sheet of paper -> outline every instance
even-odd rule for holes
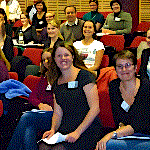
[[[54,144],[65,141],[65,140],[67,136],[68,135],[62,135],[62,134],[58,132],[52,136],[48,141],[47,138],[43,139],[42,139],[39,141],[37,142],[43,141],[47,143],[48,144]]]

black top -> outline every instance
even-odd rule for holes
[[[37,17],[37,13],[36,12],[33,16],[32,23],[33,27],[34,25],[36,29],[41,29],[47,26],[46,17],[45,18],[46,12],[43,16],[42,19],[38,19]]]
[[[13,25],[11,24],[5,23],[6,35],[10,36],[11,38],[12,36],[13,30],[12,29]]]
[[[18,39],[19,39],[19,35],[20,29],[23,33],[24,43],[26,44],[32,41],[34,41],[34,43],[38,43],[36,30],[34,26],[31,26],[24,31],[22,31],[22,27],[18,27],[16,32],[15,33],[15,37],[13,38]]]
[[[47,38],[40,43],[44,44],[44,49],[47,48],[49,48],[51,43],[51,38],[49,37],[48,36],[47,34]],[[64,41],[62,39],[58,37],[57,42],[56,40],[55,45],[57,45],[62,41]]]
[[[150,111],[149,107],[150,101],[149,103],[150,95],[150,85],[149,81],[145,78],[141,84],[138,91],[133,104],[130,107],[129,111],[127,113],[121,106],[122,102],[124,101],[121,95],[120,88],[119,90],[120,83],[120,79],[116,79],[110,82],[109,89],[109,91],[111,103],[113,115],[116,127],[118,128],[120,122],[124,123],[126,125],[131,125],[134,130],[135,133],[138,133],[149,134],[150,128]]]
[[[4,47],[3,45],[2,51],[4,52],[6,59],[10,62],[11,62],[14,56],[13,45],[12,38],[6,35],[6,38],[4,42]]]
[[[72,132],[76,130],[81,123],[82,123],[88,112],[90,108],[89,107],[86,96],[83,89],[84,86],[90,83],[95,83],[95,79],[93,75],[89,72],[85,70],[80,70],[77,77],[75,81],[77,81],[79,85],[75,88],[68,88],[68,83],[66,83],[59,85],[57,83],[58,81],[56,80],[53,85],[53,91],[55,95],[57,104],[62,108],[63,114],[60,127],[59,127],[58,131],[63,134],[67,134]],[[94,121],[92,123],[82,134],[78,140],[74,143],[69,143],[65,142],[64,144],[65,148],[70,150],[81,149],[92,150],[90,149],[95,148],[96,142],[99,138],[97,137],[102,136],[102,131],[100,123],[98,118],[96,117]]]
[[[146,78],[149,79],[147,72],[147,67],[150,55],[150,48],[146,49],[142,51],[141,60],[141,64],[139,73],[141,78],[142,79]]]

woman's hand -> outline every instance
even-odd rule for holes
[[[30,45],[34,44],[34,41],[32,41],[27,44],[32,44]]]
[[[69,142],[70,143],[74,143],[80,136],[80,134],[76,131],[73,132],[68,134],[65,141]]]
[[[46,139],[45,138],[49,139],[54,135],[55,131],[54,129],[49,130],[51,131],[46,131],[43,135],[42,139]]]
[[[38,106],[40,110],[51,111],[53,111],[52,107],[47,104],[40,103]]]
[[[112,133],[109,133],[102,138],[99,142],[97,142],[96,150],[106,150],[106,144],[112,137],[114,132],[110,132]]]
[[[96,150],[106,150],[106,146],[107,140],[104,138],[103,138],[98,142],[97,143]]]

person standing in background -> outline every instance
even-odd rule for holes
[[[15,23],[16,20],[20,19],[21,11],[21,9],[18,1],[16,0],[4,0],[1,2],[1,6],[0,7],[4,9],[6,13],[7,17],[7,20],[11,21],[9,22],[11,23]]]
[[[87,13],[83,16],[83,20],[85,21],[92,20],[96,25],[96,30],[99,31],[99,30],[102,26],[104,23],[104,16],[98,12],[98,0],[90,0],[89,2],[89,6],[91,10],[91,12]]]

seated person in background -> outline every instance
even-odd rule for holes
[[[0,47],[2,50],[6,58],[9,62],[11,62],[14,56],[13,45],[12,38],[6,35],[6,31],[4,23],[4,21],[0,21]]]
[[[89,3],[89,7],[90,5],[91,12],[88,13],[83,16],[83,20],[85,21],[92,20],[96,25],[96,31],[100,31],[99,30],[102,26],[104,23],[104,16],[98,12],[98,0],[90,0]]]
[[[0,7],[4,9],[6,13],[7,17],[7,20],[11,21],[9,22],[11,23],[15,23],[16,20],[20,19],[21,11],[21,9],[18,1],[16,0],[4,0],[1,2],[1,6]]]
[[[9,79],[9,76],[8,71],[10,71],[10,66],[11,68],[10,64],[6,58],[2,50],[1,49],[0,47],[0,83],[4,81]]]
[[[44,1],[39,1],[35,4],[37,11],[33,16],[32,23],[33,27],[34,25],[37,31],[42,31],[43,28],[47,26],[46,18],[45,17],[47,10],[47,8]]]
[[[73,44],[76,49],[78,50],[79,54],[81,54],[82,57],[83,55],[84,61],[84,62],[87,68],[91,71],[95,71],[99,69],[103,56],[105,48],[104,47],[103,43],[94,39],[95,38],[96,28],[96,27],[93,21],[88,21],[84,22],[82,29],[83,33],[83,40],[74,42]]]
[[[41,70],[42,75],[40,80],[36,87],[30,95],[28,100],[29,100],[30,103],[40,110],[44,111],[42,112],[44,113],[34,112],[30,111],[23,114],[20,120],[14,133],[7,149],[7,150],[11,149],[12,150],[28,149],[29,150],[38,150],[37,141],[38,136],[37,133],[43,131],[48,130],[51,125],[51,120],[53,112],[53,96],[50,84],[52,83],[48,82],[48,78],[47,70],[51,55],[51,52],[47,51],[46,51],[42,53]]]
[[[80,40],[82,37],[82,26],[84,22],[85,21],[76,18],[76,7],[69,5],[71,6],[66,6],[64,10],[66,17],[67,21],[62,24],[61,23],[60,30],[60,31],[62,35],[64,38],[64,40],[68,42],[69,41],[73,42],[77,40]]]
[[[139,74],[140,74],[140,78],[142,79],[146,78],[150,80],[150,48],[146,48],[148,49],[145,49],[142,51],[141,62]]]
[[[53,12],[47,12],[45,17],[46,17],[47,26],[49,22],[53,20],[58,23],[58,22],[55,17],[55,13]],[[44,27],[41,33],[40,42],[46,40],[47,38],[47,27],[48,26]]]
[[[142,52],[144,49],[150,48],[150,28],[147,32],[147,36],[146,41],[141,41],[141,42],[137,49],[137,59],[141,58]]]
[[[150,142],[148,141],[142,140],[122,140],[110,139],[113,138],[127,136],[136,133],[147,135],[149,135],[150,128],[149,119],[150,110],[149,107],[150,101],[149,103],[150,97],[150,84],[148,80],[146,78],[142,81],[135,76],[136,70],[136,63],[137,61],[135,56],[131,52],[127,50],[123,50],[114,56],[115,63],[115,67],[118,77],[118,79],[116,79],[110,82],[109,88],[109,92],[113,115],[116,127],[116,130],[104,136],[97,144],[97,150],[107,150],[105,149],[114,150],[133,150],[137,149],[144,150],[148,149],[149,146],[150,148]]]
[[[7,21],[7,17],[5,12],[3,8],[0,8],[0,20],[3,21],[4,21],[4,23],[6,31],[6,35],[10,36],[11,38],[12,36],[13,31],[12,28],[12,24],[9,24]]]
[[[53,69],[49,64],[49,76],[53,77],[57,77],[53,84],[54,102],[54,111],[52,119],[52,126],[49,126],[49,131],[47,131],[43,134],[43,138],[48,138],[48,139],[52,136],[57,132],[67,135],[65,142],[53,145],[48,145],[47,149],[76,150],[91,150],[95,148],[97,139],[101,137],[103,133],[99,119],[97,116],[99,112],[99,100],[98,96],[97,87],[95,83],[95,78],[92,73],[88,71],[76,50],[72,45],[60,44],[59,46],[55,47],[52,53],[52,59],[51,64],[53,65]],[[45,147],[43,142],[40,146],[41,149]]]
[[[20,40],[19,39],[19,35],[20,31],[23,32],[23,38],[24,44],[29,44],[38,43],[36,30],[35,26],[31,26],[29,22],[29,15],[26,13],[22,13],[21,16],[21,22],[23,25],[22,27],[18,27],[15,33],[15,35],[14,39]]]
[[[110,3],[111,8],[113,11],[113,13],[109,14],[108,15],[104,24],[102,28],[102,33],[117,34],[129,34],[131,32],[132,26],[132,19],[131,14],[126,12],[122,11],[122,7],[121,3],[117,0],[112,0]]]
[[[50,48],[48,47],[53,48],[54,44],[58,43],[57,44],[59,43],[57,42],[63,41],[63,38],[61,34],[59,29],[60,27],[60,25],[58,24],[53,20],[49,22],[47,26],[47,31],[46,38],[44,39],[42,39],[41,43],[44,44],[44,48]]]

